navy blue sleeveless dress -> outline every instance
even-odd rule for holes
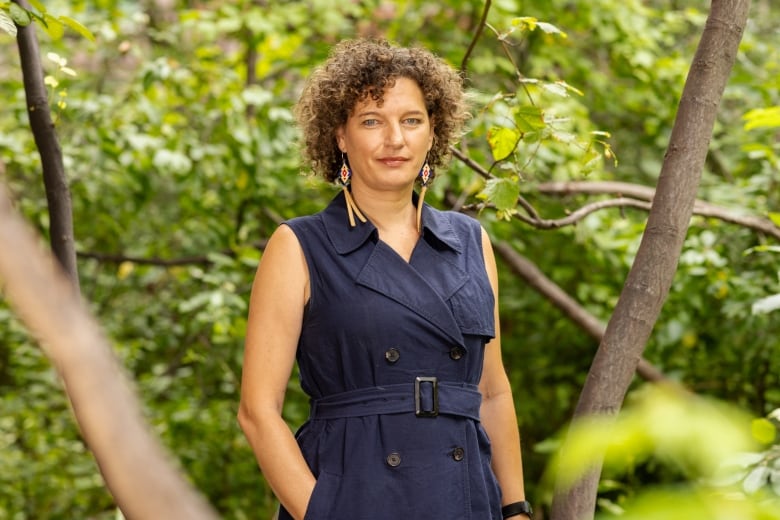
[[[302,388],[311,398],[311,416],[295,435],[303,454],[317,480],[304,520],[500,520],[500,490],[490,466],[490,445],[479,419],[481,396],[477,387],[481,376],[485,343],[494,335],[493,294],[484,264],[479,223],[472,218],[455,212],[444,212],[425,205],[423,211],[424,232],[408,263],[378,237],[377,229],[370,222],[349,226],[343,194],[339,194],[323,212],[285,222],[298,237],[308,265],[311,289],[296,355]],[[279,520],[292,518],[281,507]]]

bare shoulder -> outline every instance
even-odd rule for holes
[[[276,290],[284,290],[289,294],[300,294],[305,302],[308,296],[308,269],[302,248],[296,235],[289,226],[281,225],[274,231],[265,248],[258,269],[255,284]],[[283,294],[276,293],[277,298],[283,297]]]

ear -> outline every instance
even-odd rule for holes
[[[429,152],[432,148],[434,143],[435,137],[435,120],[432,118],[430,118],[430,125],[429,133],[430,131],[429,139],[428,150]]]
[[[336,129],[336,139],[338,147],[342,153],[346,153],[346,145],[345,130],[343,124]]]

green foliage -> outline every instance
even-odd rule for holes
[[[11,20],[28,18],[39,34],[50,101],[71,184],[82,290],[114,343],[115,352],[135,380],[149,421],[193,481],[226,518],[269,518],[276,504],[235,421],[247,300],[262,243],[282,219],[319,210],[335,191],[301,172],[291,111],[303,79],[340,38],[381,34],[401,43],[425,45],[465,72],[474,115],[459,147],[494,177],[487,181],[456,159],[434,184],[427,201],[444,208],[450,195],[494,205],[478,215],[493,237],[509,242],[600,321],[609,319],[643,232],[646,214],[635,210],[595,212],[571,227],[540,232],[518,223],[520,194],[545,218],[560,218],[594,199],[582,195],[544,196],[535,187],[548,180],[614,180],[652,185],[659,172],[683,82],[705,18],[708,2],[629,1],[493,0],[486,27],[468,58],[466,54],[484,9],[484,1],[332,2],[328,0],[205,2],[35,1],[28,12],[0,0],[0,157],[19,209],[44,236],[49,229],[37,151],[27,124],[26,105]],[[709,218],[693,218],[672,291],[645,356],[669,376],[698,393],[727,401],[775,425],[769,414],[780,406],[780,359],[776,353],[780,328],[775,307],[755,305],[780,293],[775,241],[750,230]],[[117,511],[79,434],[52,369],[7,309],[0,304],[0,487],[0,518],[114,518]],[[552,445],[573,408],[598,343],[500,264],[502,339],[524,440],[528,494],[536,502],[548,500],[541,478],[550,454],[533,446]],[[773,21],[780,12],[772,2],[754,0],[754,14],[720,112],[700,196],[731,211],[768,216],[780,227],[776,127],[780,49]],[[599,510],[649,519],[660,511],[702,511],[700,483],[690,469],[700,467],[678,451],[682,439],[662,425],[622,449],[602,481]],[[742,460],[735,482],[763,483],[756,496],[774,486],[777,454],[775,440]],[[293,378],[284,411],[292,429],[305,420],[309,406]],[[719,498],[716,503],[737,518],[758,518],[757,513]],[[760,440],[770,438],[766,421],[754,426]],[[644,508],[653,498],[664,507]],[[646,425],[634,414],[629,425]],[[700,441],[706,450],[716,436]]]
[[[64,15],[55,16],[48,12],[44,4],[37,0],[31,0],[30,3],[35,9],[27,10],[12,2],[0,2],[0,28],[12,35],[16,36],[16,26],[25,27],[31,24],[35,20],[39,21],[44,30],[55,40],[59,40],[64,36],[66,27],[92,41],[95,39],[93,33],[74,18]]]
[[[763,519],[780,518],[780,488],[772,488],[780,474],[777,446],[763,453],[754,453],[757,446],[774,442],[778,424],[764,419],[751,420],[737,408],[683,393],[679,389],[658,387],[652,388],[645,387],[631,395],[627,406],[617,417],[598,416],[576,421],[565,433],[568,439],[566,450],[552,456],[550,482],[555,478],[565,486],[573,484],[577,479],[603,460],[604,474],[613,479],[623,473],[633,473],[652,460],[671,468],[686,480],[643,488],[628,494],[621,493],[612,498],[602,497],[600,502],[603,512],[597,518],[662,518],[666,519],[717,518]]]

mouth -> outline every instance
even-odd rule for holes
[[[379,163],[380,162],[388,166],[393,167],[401,166],[409,160],[407,158],[398,156],[399,157],[383,157],[379,159]]]

